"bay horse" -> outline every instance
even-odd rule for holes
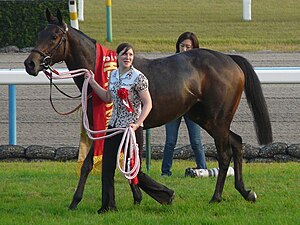
[[[242,173],[242,137],[230,130],[230,126],[244,90],[250,108],[254,117],[254,123],[258,141],[260,145],[269,144],[272,140],[272,131],[268,111],[259,80],[251,64],[244,58],[238,55],[229,55],[207,49],[200,48],[162,58],[148,59],[135,56],[134,66],[145,74],[149,81],[149,88],[153,104],[153,108],[144,123],[144,128],[151,128],[160,126],[185,114],[204,129],[213,138],[217,151],[219,174],[210,203],[222,201],[222,194],[228,168],[232,157],[234,162],[235,186],[245,200],[256,202],[256,193],[245,188]],[[51,65],[64,60],[69,70],[84,68],[94,71],[96,52],[95,44],[97,42],[80,31],[66,25],[58,9],[56,17],[52,16],[48,8],[45,13],[49,24],[40,33],[35,47],[24,63],[28,74],[35,76],[44,69],[43,62],[47,59]],[[82,199],[85,184],[93,164],[93,148],[91,148],[83,164],[78,185],[69,208],[74,210]],[[84,76],[73,78],[80,91],[84,81]],[[90,115],[92,110],[89,110],[89,117]],[[92,107],[89,102],[88,107]]]

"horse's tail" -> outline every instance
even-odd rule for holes
[[[259,80],[257,75],[249,61],[243,57],[238,55],[228,55],[237,63],[244,73],[245,77],[245,93],[247,100],[249,106],[253,114],[254,118],[254,124],[259,144],[261,145],[268,144],[272,142],[272,130],[268,110]]]

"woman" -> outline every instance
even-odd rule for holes
[[[164,150],[162,165],[161,172],[162,170],[162,176],[171,176],[172,174],[171,170],[173,159],[174,151],[177,141],[178,136],[178,132],[182,117],[179,118],[170,122],[165,125],[166,129],[166,140]],[[191,120],[185,115],[183,116],[188,129],[189,137],[192,149],[194,153],[196,162],[196,168],[201,169],[207,169],[205,155],[201,140],[200,127],[199,125],[195,123]],[[185,32],[180,35],[176,43],[176,53],[178,53],[190,50],[194,48],[199,48],[199,43],[197,38],[195,34],[191,32]]]
[[[130,126],[135,132],[137,143],[140,150],[139,154],[141,160],[141,154],[143,146],[143,123],[152,108],[152,102],[148,87],[148,81],[144,74],[133,67],[134,51],[133,46],[127,43],[123,43],[118,46],[116,51],[117,57],[118,69],[111,72],[109,81],[108,90],[103,89],[94,79],[89,80],[89,84],[101,99],[106,102],[113,102],[113,111],[108,128],[120,127],[125,128]],[[98,213],[103,213],[116,210],[114,183],[114,178],[116,166],[117,151],[123,134],[119,134],[109,138],[105,139],[102,162],[102,206],[98,211]],[[171,204],[175,195],[174,191],[155,181],[140,170],[137,176],[138,180],[138,185],[131,184],[131,188],[133,192],[135,204],[141,204],[142,196],[140,188],[161,204]],[[129,103],[125,105],[122,99],[118,96],[118,92],[125,89],[127,90]]]

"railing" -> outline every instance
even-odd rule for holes
[[[8,111],[9,119],[9,145],[16,145],[16,139],[17,141],[16,132],[16,85],[44,85],[49,84],[49,80],[43,73],[39,73],[37,77],[30,76],[26,73],[24,69],[14,69],[10,70],[0,69],[0,85],[8,85],[9,89],[9,113]],[[261,82],[267,84],[275,84],[296,83],[300,83],[300,67],[256,67],[255,70]],[[59,80],[56,80],[56,83],[69,85],[74,83],[72,79],[63,79]],[[66,69],[56,69],[60,72],[66,71]]]
[[[17,145],[16,124],[17,124],[16,119],[16,85],[28,85],[49,84],[49,80],[43,73],[39,73],[38,76],[34,77],[33,76],[29,76],[24,69],[16,69],[10,70],[0,69],[0,85],[8,85],[9,101],[8,113],[9,121],[9,144],[12,145]],[[60,80],[56,80],[58,81],[55,83],[66,84],[74,84],[73,80],[71,79],[64,79]],[[59,69],[60,72],[66,71],[66,69]]]

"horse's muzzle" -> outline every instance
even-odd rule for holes
[[[40,68],[39,64],[37,65],[29,56],[24,62],[25,69],[28,74],[33,76],[37,76],[40,70],[38,69]]]

